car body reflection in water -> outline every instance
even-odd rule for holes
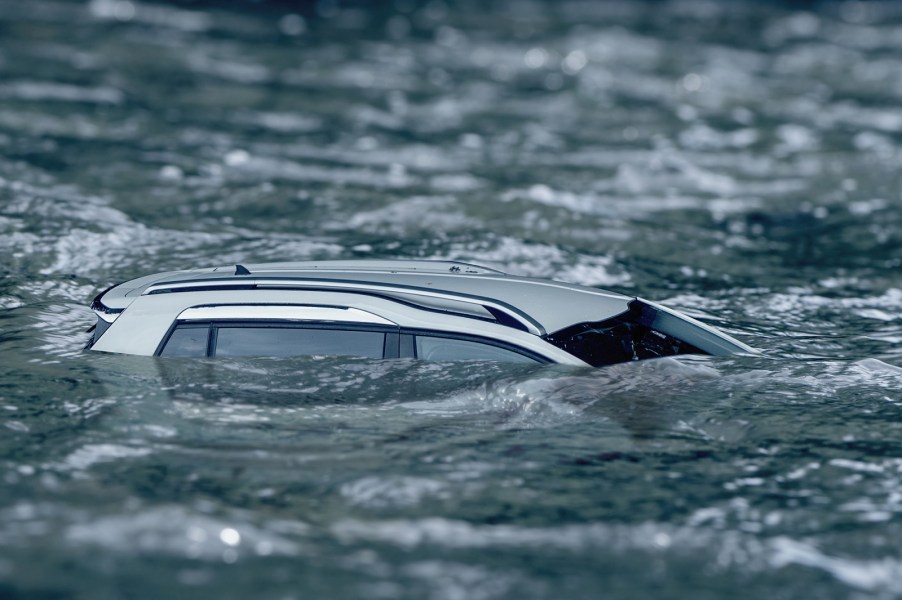
[[[267,435],[277,431],[288,437],[303,435],[308,427],[338,419],[346,427],[368,427],[364,414],[391,421],[406,422],[410,416],[421,415],[408,425],[414,431],[439,425],[478,423],[488,431],[553,426],[583,420],[625,440],[648,437],[674,426],[678,421],[699,412],[695,405],[681,406],[672,400],[675,389],[689,396],[700,388],[716,388],[719,376],[706,357],[665,358],[598,368],[477,361],[427,362],[410,359],[379,360],[339,357],[235,358],[184,361],[161,358],[143,360],[151,364],[138,365],[132,357],[102,357],[102,361],[126,359],[128,372],[140,371],[140,377],[158,381],[160,392],[145,408],[154,412],[164,406],[182,418],[201,424],[208,420],[265,424]],[[413,433],[393,430],[389,437]],[[359,425],[346,421],[364,419]]]

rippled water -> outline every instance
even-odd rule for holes
[[[902,597],[902,211],[902,7],[898,3],[622,2],[398,2],[370,5],[268,3],[0,0],[0,507],[0,596],[47,598],[425,598],[441,600],[513,598]],[[638,294],[684,309],[767,351],[762,357],[665,359],[598,369],[317,359],[184,362],[82,353],[91,296],[114,282],[161,270],[244,262],[357,257],[450,258]]]

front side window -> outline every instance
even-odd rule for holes
[[[490,361],[501,362],[534,363],[539,362],[533,358],[516,351],[495,345],[466,339],[420,335],[415,336],[416,357],[425,360],[444,362],[449,361]]]
[[[332,329],[320,329],[295,327],[233,326],[219,325],[217,329],[214,356],[267,356],[280,357],[310,355],[327,355],[350,356],[370,358],[382,358],[385,334],[377,331],[363,331]]]

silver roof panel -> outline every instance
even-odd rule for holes
[[[511,276],[495,270],[464,263],[441,261],[384,261],[324,261],[254,264],[244,265],[250,275],[236,275],[236,265],[194,270],[167,272],[132,280],[110,290],[101,297],[102,304],[113,311],[122,310],[139,297],[164,292],[168,289],[186,291],[190,289],[218,288],[253,289],[265,303],[269,290],[299,287],[310,289],[320,284],[326,290],[340,287],[345,291],[352,291],[359,286],[359,293],[372,293],[391,298],[393,289],[398,300],[417,296],[430,297],[431,309],[440,308],[442,297],[451,305],[463,301],[474,303],[474,299],[485,299],[487,307],[493,304],[514,309],[506,310],[535,334],[553,332],[579,321],[600,321],[625,312],[632,297],[592,288],[546,280]]]

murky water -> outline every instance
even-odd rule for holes
[[[902,6],[890,2],[823,4],[672,2],[399,2],[368,6],[335,4],[0,1],[0,596],[54,598],[426,598],[440,600],[514,598],[833,598],[902,596],[902,168]],[[319,359],[182,362],[82,353],[93,294],[113,283],[154,271],[241,262],[359,257],[450,258],[638,294],[684,309],[767,351],[762,357],[662,360],[597,369]]]

